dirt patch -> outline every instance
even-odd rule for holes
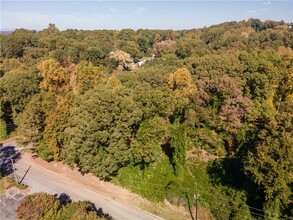
[[[177,206],[172,205],[169,201],[165,199],[164,201],[164,205],[166,208],[166,212],[169,208],[169,210],[173,210],[177,213],[181,213],[182,216],[180,217],[183,217],[185,219],[190,219],[191,217],[189,213],[188,213],[184,207],[180,206],[179,207]],[[174,218],[175,220],[177,216],[174,216]]]
[[[200,161],[207,162],[211,160],[219,159],[220,158],[224,158],[224,156],[220,156],[211,154],[207,151],[204,149],[194,148],[192,149],[187,152],[187,157],[191,158],[194,157],[198,158]]]
[[[189,212],[187,215],[185,208],[181,206],[179,207],[177,207],[173,205],[166,200],[164,202],[165,206],[173,210],[175,210],[179,213],[181,213],[183,214],[185,219],[195,219],[196,213],[195,215],[196,211],[195,204],[191,204],[192,208],[191,206]],[[213,219],[211,212],[209,210],[202,207],[198,207],[198,219],[202,219],[206,220]]]

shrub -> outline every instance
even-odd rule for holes
[[[57,215],[58,210],[60,206],[60,202],[50,195],[45,193],[37,193],[35,194],[26,196],[21,202],[17,209],[17,215],[18,219],[25,220],[41,220],[39,219],[48,220],[55,219]]]
[[[23,199],[17,209],[17,218],[21,220],[100,220],[104,218],[99,217],[95,207],[91,202],[85,201],[72,202],[69,196],[65,194],[58,195],[59,197],[51,195],[42,192],[27,196]],[[102,209],[99,209],[100,216],[106,216],[102,211]],[[107,219],[112,219],[111,216],[107,215]]]

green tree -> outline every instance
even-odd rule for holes
[[[23,56],[24,54],[25,47],[29,47],[34,45],[36,31],[32,31],[23,29],[17,29],[10,34],[4,37],[1,41],[1,56],[8,58],[18,58]]]
[[[172,126],[171,128],[170,135],[171,140],[170,141],[171,148],[173,149],[173,154],[171,160],[172,165],[173,163],[175,174],[179,176],[182,176],[185,171],[186,167],[186,158],[187,140],[184,127],[184,126],[179,124],[177,120]]]
[[[175,110],[175,103],[174,99],[170,94],[168,89],[167,88],[163,89],[150,89],[150,87],[146,86],[141,86],[135,90],[135,96],[134,98],[137,104],[141,110],[143,115],[141,116],[144,120],[158,116],[166,119],[172,116]]]
[[[184,41],[177,41],[177,48],[178,48],[175,53],[176,53],[177,57],[178,57],[182,59],[184,59],[191,56],[192,52],[192,45],[189,44],[191,43]]]
[[[103,179],[108,179],[116,173],[120,167],[126,166],[129,162],[130,158],[130,145],[133,140],[133,131],[138,124],[141,118],[141,111],[133,100],[130,90],[124,88],[118,89],[111,89],[101,85],[93,90],[87,92],[81,96],[73,107],[70,120],[71,124],[65,131],[68,135],[68,141],[63,153],[63,157],[69,164],[77,163],[82,172],[91,172]]]
[[[136,61],[140,58],[142,58],[143,54],[141,52],[139,47],[136,42],[127,40],[128,41],[123,41],[119,43],[119,49],[128,53],[129,53],[134,60],[135,61]]]
[[[77,87],[78,91],[83,92],[88,91],[86,90],[92,89],[96,84],[97,86],[98,81],[101,77],[101,70],[93,65],[91,62],[81,61],[76,67],[76,72],[72,74],[75,74]]]
[[[40,141],[43,137],[44,129],[46,125],[45,121],[48,116],[50,111],[54,108],[55,104],[55,98],[52,93],[47,93],[43,91],[43,92],[34,95],[26,106],[23,112],[18,117],[15,122],[17,126],[17,132],[22,142],[27,143],[31,142],[36,143]]]
[[[280,219],[279,212],[280,214],[280,208],[281,204],[280,203],[280,199],[278,198],[273,199],[275,200],[269,200],[265,203],[264,207],[265,215],[264,219],[267,220],[276,220]]]
[[[268,119],[263,123],[263,128],[259,130],[256,137],[252,139],[252,145],[245,162],[245,169],[247,174],[251,175],[254,182],[258,184],[265,194],[266,207],[266,211],[270,212],[274,212],[277,210],[284,210],[288,205],[292,196],[292,186],[291,188],[292,179],[293,153],[292,122],[292,110],[288,113],[282,113],[277,115],[275,119]],[[280,212],[275,214],[281,214]]]
[[[100,220],[103,219],[99,217],[96,212],[92,203],[85,201],[79,201],[77,202],[72,202],[61,208],[58,213],[56,220]]]
[[[255,147],[248,156],[246,170],[253,175],[256,182],[263,187],[266,194],[266,198],[269,199],[276,198],[277,195],[284,203],[288,203],[291,192],[290,185],[291,180],[292,182],[292,172],[290,167],[292,167],[293,155],[292,147],[293,141],[292,137],[290,137],[290,132],[293,130],[283,132],[274,130],[266,130],[270,128],[268,128],[260,131],[259,134],[261,140],[257,142]],[[270,127],[276,125],[275,122],[271,122]]]
[[[103,59],[105,59],[108,51],[107,52],[106,48],[100,47],[90,47],[85,51],[83,52],[82,57],[85,60],[94,64],[94,65],[98,65],[101,64]]]
[[[140,125],[138,131],[136,132],[136,136],[135,140],[133,144],[133,152],[135,161],[144,166],[158,160],[162,153],[162,149],[161,145],[166,144],[168,137],[168,121],[159,117],[155,117],[148,120],[143,121]]]
[[[49,23],[47,28],[41,31],[40,34],[43,34],[47,36],[55,35],[59,33],[60,32],[58,28],[57,28],[55,24]]]
[[[25,107],[28,103],[33,95],[40,91],[39,90],[38,85],[40,80],[39,79],[38,75],[34,72],[10,71],[11,72],[7,72],[4,76],[0,78],[0,87],[2,88],[3,94],[2,98],[3,102],[9,102],[11,105],[13,112],[14,119],[21,112],[23,111]]]

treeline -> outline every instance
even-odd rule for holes
[[[188,206],[197,190],[200,194],[199,204],[216,219],[268,218],[273,219],[285,218],[293,215],[292,190],[293,145],[292,128],[293,113],[292,76],[293,44],[292,25],[283,22],[267,21],[263,22],[257,19],[239,22],[229,22],[207,28],[180,31],[164,30],[130,30],[112,31],[102,30],[94,31],[72,30],[60,31],[52,24],[41,32],[19,29],[8,35],[1,35],[1,72],[0,76],[1,112],[1,136],[5,137],[16,125],[16,131],[22,143],[34,143],[38,155],[47,160],[61,160],[72,166],[76,164],[83,173],[91,172],[102,179],[119,183],[153,200],[162,201],[166,198],[174,204]],[[220,157],[205,163],[197,158],[201,150]],[[140,68],[139,61],[145,64]]]

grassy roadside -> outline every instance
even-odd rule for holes
[[[4,137],[0,138],[0,144],[4,144],[9,142],[12,141],[16,140],[17,136],[18,137],[16,133],[17,132],[13,132],[8,135]]]
[[[138,207],[148,212],[160,217],[164,219],[171,220],[181,220],[190,219],[190,216],[187,212],[186,214],[186,210],[179,210],[179,208],[172,208],[162,203],[163,204],[156,204],[151,206],[144,204],[139,204]]]
[[[27,186],[23,184],[16,184],[16,183],[13,179],[8,176],[7,176],[0,178],[0,195],[4,194],[8,189],[14,186],[18,187],[20,189],[25,189]]]
[[[16,184],[11,178],[7,177],[2,177],[0,180],[0,194],[2,194],[6,192],[6,190],[13,186],[17,185]]]
[[[4,194],[8,189],[14,186],[15,186],[20,189],[24,189],[28,187],[27,186],[23,184],[16,184],[15,179],[14,181],[11,177],[7,176],[3,176],[5,177],[0,176],[0,195]]]

